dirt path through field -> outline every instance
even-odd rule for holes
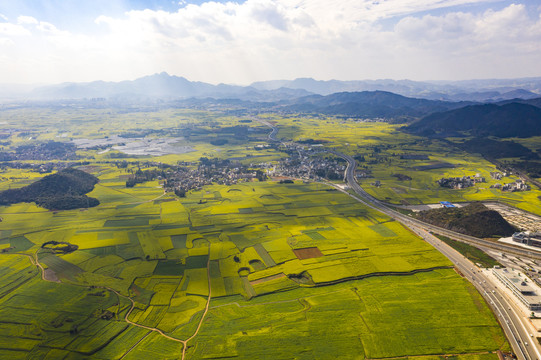
[[[197,328],[193,335],[191,336],[187,339],[183,341],[181,341],[184,345],[181,359],[184,360],[185,358],[186,351],[187,347],[187,343],[195,337],[198,333],[201,327],[209,308],[211,297],[211,287],[210,266],[210,242],[209,245],[209,257],[207,263],[208,290],[209,292],[205,309]]]
[[[129,324],[149,330],[156,332],[164,337],[173,341],[181,343],[183,345],[182,356],[181,360],[184,360],[186,355],[187,343],[195,337],[196,337],[208,312],[211,298],[211,288],[210,265],[210,243],[209,245],[209,258],[207,262],[207,266],[208,286],[209,292],[205,309],[202,315],[196,330],[190,337],[185,340],[178,339],[170,336],[166,334],[161,330],[159,329],[138,324],[129,320],[129,316],[135,307],[135,302],[129,297],[125,296],[121,294],[117,291],[111,288],[103,287],[108,290],[115,293],[117,296],[125,298],[131,302],[131,307],[125,316],[125,321]]]
[[[200,330],[203,322],[208,312],[211,298],[211,288],[210,265],[210,243],[209,245],[209,258],[207,262],[207,268],[208,286],[209,292],[205,308],[197,327],[194,333],[190,337],[185,340],[183,340],[167,335],[160,329],[138,324],[129,320],[129,316],[135,308],[135,303],[133,299],[128,296],[120,294],[117,290],[104,286],[94,286],[97,288],[102,288],[114,293],[118,296],[128,300],[132,304],[129,310],[125,315],[124,319],[128,324],[149,330],[152,332],[156,332],[167,339],[183,344],[182,356],[181,360],[184,360],[186,355],[187,343],[191,340],[196,337]],[[31,263],[37,267],[40,271],[42,280],[49,282],[60,282],[50,279],[48,279],[46,275],[46,271],[39,261],[38,255],[37,251],[34,255],[17,253],[8,255],[19,255],[28,257]],[[129,349],[129,352],[138,345],[139,342]],[[77,286],[87,287],[89,286],[73,284]]]

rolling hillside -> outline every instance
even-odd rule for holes
[[[311,113],[318,113],[362,117],[379,117],[383,118],[406,117],[420,117],[431,113],[445,111],[465,106],[472,103],[457,102],[459,103],[412,98],[407,97],[384,91],[365,91],[361,92],[345,92],[337,93],[325,96],[316,95],[308,96],[293,100],[291,104],[284,106],[284,110]]]
[[[503,138],[512,137],[522,137],[522,138],[541,135],[541,109],[531,105],[514,102],[499,106],[494,104],[474,105],[468,106],[458,109],[442,112],[432,114],[425,117],[419,121],[405,128],[405,130],[419,135],[438,136],[456,136],[460,134],[471,135],[479,137],[492,136]]]

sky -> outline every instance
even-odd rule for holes
[[[310,77],[321,80],[407,79],[416,80],[457,80],[491,78],[541,77],[541,0],[259,0],[225,1],[184,0],[0,0],[0,83],[33,84],[72,82],[131,80],[163,71],[195,81],[246,85],[256,81]]]

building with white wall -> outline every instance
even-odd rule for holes
[[[536,285],[524,274],[516,270],[505,268],[493,268],[492,271],[495,276],[508,288],[512,291],[512,292],[526,307],[532,311],[537,311],[541,310],[541,289]]]

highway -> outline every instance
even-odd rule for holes
[[[432,231],[462,241],[494,248],[506,252],[538,259],[541,255],[536,254],[524,249],[517,248],[504,244],[497,244],[481,239],[457,233],[422,222],[400,213],[390,208],[364,191],[355,178],[356,161],[350,156],[333,151],[329,151],[349,162],[345,174],[345,179],[349,186],[358,196],[353,196],[359,201],[372,208],[384,213],[405,225],[433,246],[451,261],[462,275],[472,283],[489,304],[501,325],[518,359],[535,360],[541,360],[541,355],[539,345],[534,337],[530,336],[529,324],[515,304],[508,297],[507,293],[496,286],[492,279],[474,264],[445,243],[428,232]]]
[[[535,259],[541,259],[541,254],[503,243],[497,243],[458,233],[419,221],[390,208],[384,203],[367,193],[357,182],[355,178],[356,161],[350,156],[328,149],[327,151],[346,160],[348,164],[344,176],[344,180],[357,196],[343,191],[365,205],[383,213],[398,221],[409,228],[433,246],[451,261],[462,275],[471,282],[488,303],[501,325],[518,360],[541,360],[541,348],[535,338],[531,336],[530,326],[521,311],[509,297],[507,293],[493,282],[496,281],[461,254],[433,235],[429,231],[443,235],[459,241],[490,248],[507,253]],[[279,129],[267,121],[253,117],[255,120],[273,129],[268,136],[269,141],[279,142],[276,138]]]
[[[520,310],[516,308],[515,304],[508,299],[506,294],[498,287],[493,283],[492,278],[488,277],[482,270],[455,250],[426,231],[417,227],[411,229],[432,245],[454,263],[455,267],[459,270],[462,275],[474,285],[492,309],[503,329],[518,359],[539,360],[541,356],[534,343],[535,339],[529,335],[533,332],[528,330],[528,326],[524,322],[523,316],[520,315]]]
[[[350,156],[333,151],[328,151],[346,160],[348,164],[345,175],[345,180],[353,191],[360,196],[365,204],[388,215],[401,222],[419,226],[426,230],[464,242],[497,250],[503,252],[533,259],[541,259],[541,253],[504,243],[498,243],[455,232],[430,224],[421,221],[410,217],[390,208],[385,203],[380,201],[369,194],[365,190],[360,187],[355,178],[355,171],[356,163],[354,159]]]
[[[273,142],[280,142],[280,140],[276,139],[275,135],[276,136],[278,132],[278,128],[276,127],[271,123],[266,120],[256,117],[252,116],[251,119],[269,127],[272,129],[271,133],[268,134],[268,139]]]

